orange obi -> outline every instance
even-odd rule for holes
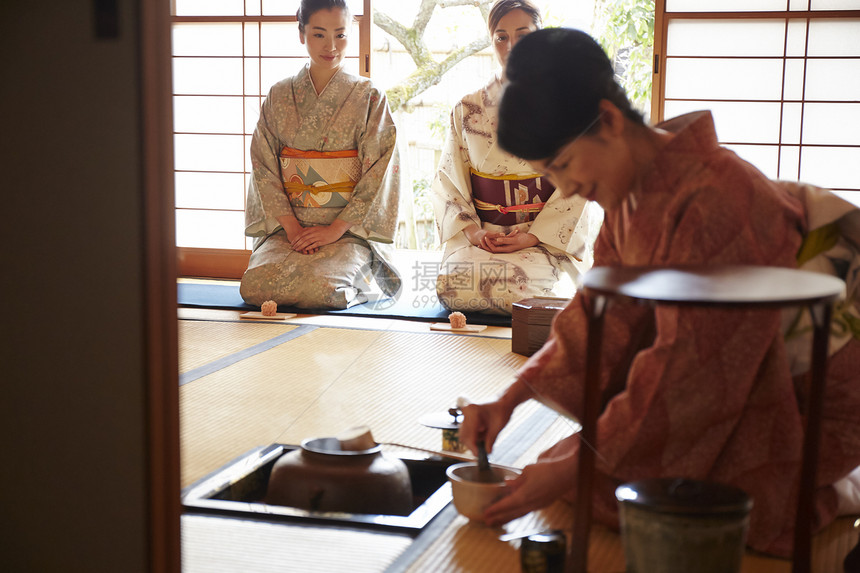
[[[285,194],[293,207],[319,207],[342,208],[348,204],[353,190],[361,175],[361,170],[357,150],[331,151],[307,151],[284,147],[279,154],[282,180]]]
[[[539,175],[524,176],[514,175],[493,176],[470,169],[473,201],[478,215],[482,222],[503,226],[509,226],[534,220],[556,188],[546,178]]]

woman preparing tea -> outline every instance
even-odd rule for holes
[[[507,151],[528,159],[535,171],[546,174],[565,195],[578,195],[601,204],[606,216],[595,246],[595,266],[672,267],[691,265],[764,265],[813,270],[839,276],[847,285],[847,300],[836,309],[832,332],[819,454],[814,530],[824,526],[840,513],[860,512],[858,493],[860,449],[860,210],[830,193],[806,185],[775,182],[718,144],[710,112],[695,112],[650,127],[630,105],[603,50],[591,37],[577,30],[555,29],[531,33],[512,51],[507,68],[508,80],[499,109],[499,141]],[[796,346],[783,337],[799,311],[793,309],[785,316],[779,311],[656,306],[613,305],[605,313],[600,390],[605,404],[598,419],[595,486],[592,502],[595,519],[617,527],[616,487],[621,483],[655,477],[681,477],[734,485],[753,497],[748,543],[756,550],[790,556],[803,444],[804,362],[798,353],[808,356],[809,342]],[[555,319],[548,343],[519,370],[516,380],[498,397],[483,404],[466,406],[459,436],[470,449],[482,438],[489,449],[519,403],[535,398],[574,418],[582,415],[588,301],[580,292]],[[513,493],[487,509],[484,519],[492,524],[504,523],[560,498],[577,500],[573,486],[582,445],[576,433],[555,446],[511,484]]]

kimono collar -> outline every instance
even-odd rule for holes
[[[502,90],[502,84],[501,71],[499,71],[493,75],[489,83],[483,88],[483,103],[486,108],[498,106]]]
[[[707,151],[719,146],[711,112],[706,110],[688,113],[660,123],[656,127],[677,135],[666,148],[667,150],[679,145],[684,149],[692,148],[697,151]],[[681,144],[674,144],[680,139]]]
[[[496,85],[500,90],[504,81],[503,74],[504,76],[504,71],[502,68],[498,68],[493,75],[491,85]]]
[[[306,63],[305,65],[299,73],[299,86],[304,90],[309,90],[320,99],[330,86],[342,82],[346,73],[343,68],[343,66],[339,67],[333,76],[329,80],[323,89],[318,93],[316,92],[310,72],[310,63]]]
[[[659,124],[654,127],[674,134],[673,138],[663,149],[655,160],[652,174],[662,180],[662,184],[667,185],[669,189],[683,176],[686,168],[692,166],[687,164],[684,158],[691,158],[695,164],[699,164],[703,155],[716,150],[720,148],[716,133],[711,111],[698,111],[682,115]]]

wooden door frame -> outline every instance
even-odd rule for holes
[[[667,21],[665,17],[665,0],[656,0],[655,3],[652,74],[651,111],[650,115],[653,125],[664,121],[663,99],[665,84],[666,44]]]
[[[178,358],[175,227],[171,83],[170,5],[162,0],[142,0],[139,5],[140,97],[141,166],[143,194],[144,258],[143,280],[145,321],[146,413],[147,520],[145,527],[148,545],[148,570],[160,573],[181,573],[181,551],[180,528],[181,509],[180,496]]]

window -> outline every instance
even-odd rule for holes
[[[177,242],[180,275],[239,277],[246,267],[250,247],[244,236],[245,194],[250,166],[248,151],[263,99],[272,84],[295,73],[307,56],[303,46],[297,41],[298,29],[295,15],[299,0],[174,0],[172,44]],[[352,72],[369,76],[369,0],[348,1],[355,20],[345,66]]]
[[[271,84],[294,73],[307,56],[297,39],[296,11],[300,0],[174,0],[173,37],[177,230],[180,275],[238,278],[247,266],[250,243],[243,237],[245,196],[249,169],[248,150],[262,100]],[[446,125],[451,106],[471,85],[482,86],[495,68],[495,56],[489,47],[459,64],[438,84],[410,102],[410,112],[396,117],[401,134],[411,133],[404,148],[414,185],[430,182],[443,136],[433,132],[433,125]],[[478,8],[471,3],[456,9],[438,7],[424,38],[439,60],[456,47],[465,45],[485,33]],[[385,90],[415,67],[396,41],[389,42],[378,27],[373,32],[382,45],[374,47],[377,60],[373,80]],[[349,1],[356,22],[346,66],[353,72],[370,75],[370,0]],[[547,24],[581,26],[592,15],[592,7],[563,0],[539,0]],[[420,9],[421,0],[378,0],[382,11],[408,23]],[[423,231],[432,243],[432,218],[427,201],[416,206]]]
[[[856,203],[860,203],[860,77],[860,0],[662,0],[658,5],[655,45],[654,118],[660,120],[698,109],[711,109],[721,143],[758,167],[771,178],[806,181],[836,191]]]
[[[805,181],[827,187],[860,204],[860,92],[860,0],[657,0],[651,118],[656,121],[697,109],[712,109],[720,142],[757,166],[770,177]],[[173,41],[177,230],[181,276],[239,277],[246,268],[250,246],[243,234],[245,196],[249,169],[248,150],[262,100],[271,84],[295,72],[307,55],[297,41],[296,0],[174,0]],[[350,5],[356,20],[347,64],[351,71],[370,76],[370,0],[351,0]],[[552,0],[544,15],[555,14],[567,0]],[[375,74],[378,85],[385,87],[387,76]],[[547,25],[566,24],[547,17]],[[491,60],[491,52],[478,54]],[[415,7],[403,6],[410,15]]]

